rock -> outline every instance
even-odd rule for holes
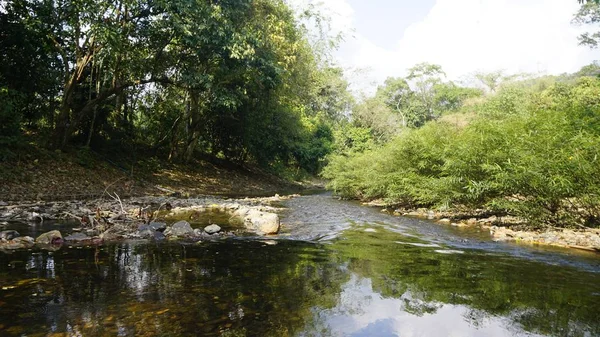
[[[176,223],[170,228],[169,234],[172,236],[176,236],[180,237],[184,236],[193,235],[194,231],[191,226],[187,221],[180,221]]]
[[[62,235],[59,230],[54,230],[40,235],[35,241],[38,244],[46,244],[48,245],[62,243],[63,240]]]
[[[92,239],[92,238],[82,233],[77,233],[64,237],[64,239],[65,241],[74,242],[91,241]]]
[[[443,219],[438,220],[438,223],[443,224],[450,224],[451,222],[451,220],[447,218],[443,218]]]
[[[28,215],[27,219],[28,221],[37,222],[43,222],[43,218],[41,214],[34,212],[30,212],[32,213]]]
[[[13,230],[7,230],[5,231],[1,231],[0,234],[0,240],[7,240],[5,241],[11,240],[20,236],[20,235],[17,231]]]
[[[277,214],[251,210],[246,216],[244,223],[247,228],[252,230],[256,232],[261,235],[275,234],[279,231],[280,223],[279,218]]]
[[[134,234],[135,237],[145,238],[148,239],[153,238],[156,232],[150,228],[147,227],[139,231]]]
[[[151,229],[155,231],[163,232],[166,230],[167,226],[167,224],[163,222],[152,222],[147,226]]]
[[[11,240],[5,241],[0,241],[0,250],[6,250],[27,249],[33,247],[35,243],[34,239],[28,236],[23,236],[25,237],[17,237]]]
[[[242,206],[235,210],[229,220],[230,224],[239,226],[244,225],[246,217],[251,210],[249,208],[245,207]]]
[[[215,234],[221,231],[221,227],[215,224],[213,224],[204,228],[204,231],[210,235]]]
[[[166,240],[166,237],[162,232],[158,231],[154,231],[153,234],[152,239],[156,241]]]
[[[99,235],[100,240],[109,241],[117,240],[123,238],[123,236],[117,233],[108,230]]]
[[[94,213],[91,209],[84,207],[80,207],[79,209],[79,213],[85,215],[94,214]]]
[[[197,229],[194,229],[194,235],[200,237],[198,236],[202,236],[206,234],[204,230],[199,228],[195,228]]]

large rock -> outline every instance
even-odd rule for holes
[[[62,242],[63,240],[62,234],[58,230],[54,230],[40,235],[35,241],[38,244],[47,244],[45,245],[53,244],[57,244]]]
[[[250,210],[247,214],[244,221],[246,228],[250,229],[261,235],[276,234],[279,230],[280,225],[279,216],[274,213],[263,212],[255,210]]]
[[[193,229],[190,224],[186,221],[180,221],[176,223],[170,228],[169,234],[172,236],[175,236],[180,237],[193,235],[194,233]]]
[[[4,240],[0,241],[0,250],[6,250],[27,249],[33,247],[35,243],[34,239],[28,236],[23,236],[25,237],[17,237],[10,240]]]
[[[213,224],[204,228],[204,231],[208,234],[213,235],[211,234],[215,234],[221,231],[221,227],[215,224]]]
[[[233,225],[239,226],[243,226],[245,223],[246,216],[250,213],[250,209],[246,207],[239,207],[239,208],[235,210],[229,220],[229,223]]]
[[[0,232],[0,240],[11,240],[20,236],[20,235],[17,231],[13,230],[6,230]]]

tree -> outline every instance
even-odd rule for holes
[[[572,22],[579,25],[596,25],[600,23],[600,3],[597,1],[588,1],[584,3],[576,14]],[[595,32],[588,32],[584,33],[579,36],[579,44],[593,49],[599,47],[600,43],[600,30]]]
[[[504,71],[500,70],[496,70],[498,71],[488,72],[489,73],[483,72],[476,72],[473,77],[479,81],[486,87],[487,91],[491,93],[495,93],[498,88],[503,80],[505,76]]]
[[[434,108],[434,86],[442,82],[442,79],[446,77],[445,73],[439,65],[424,63],[420,63],[409,69],[407,79],[414,87],[414,92],[420,100],[427,120],[436,119],[437,114]]]
[[[411,100],[414,98],[414,94],[406,80],[402,78],[390,78],[392,77],[386,79],[383,86],[378,88],[377,95],[382,96],[384,101],[387,105],[401,116],[401,125],[406,128],[409,124],[409,119],[415,119],[409,116],[409,108],[411,104]]]
[[[398,114],[393,111],[385,101],[383,96],[376,95],[375,97],[368,98],[354,108],[352,114],[352,120],[355,126],[370,129],[374,139],[378,142],[381,143],[391,139],[400,132],[401,119]]]

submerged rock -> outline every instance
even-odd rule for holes
[[[0,232],[0,240],[11,240],[20,236],[20,235],[17,231],[13,230],[6,230]]]
[[[221,227],[215,224],[212,224],[212,225],[205,227],[204,230],[207,233],[213,235],[211,234],[215,234],[221,231]]]
[[[48,245],[62,243],[63,239],[62,235],[59,230],[54,230],[40,235],[35,241],[38,244],[44,244]]]

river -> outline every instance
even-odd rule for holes
[[[428,221],[392,216],[352,202],[340,201],[327,194],[317,194],[284,201],[283,228],[279,235],[267,238],[243,237],[204,241],[200,243],[130,241],[93,247],[65,247],[56,251],[35,250],[0,254],[0,336],[404,336],[600,336],[600,255],[592,253],[493,242],[486,232],[439,225]],[[49,228],[41,227],[18,228],[23,234],[34,235]]]

